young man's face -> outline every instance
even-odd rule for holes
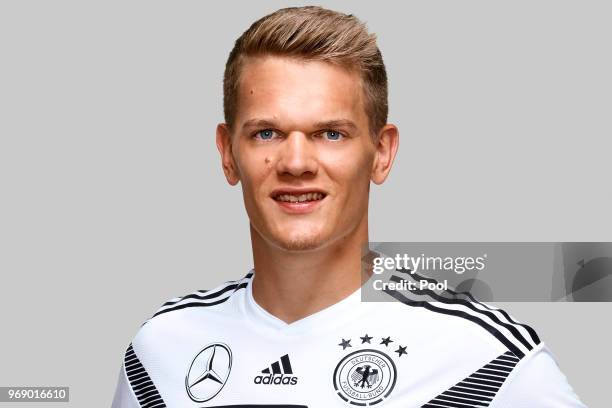
[[[245,206],[253,229],[268,243],[286,250],[309,250],[323,247],[344,237],[367,224],[368,194],[375,160],[376,148],[369,133],[369,123],[364,108],[361,80],[357,74],[328,63],[268,56],[248,59],[241,74],[236,118],[232,135],[224,124],[219,126],[217,143],[223,159],[226,176],[231,184],[242,183]]]

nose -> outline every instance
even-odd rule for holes
[[[308,139],[308,136],[301,132],[292,132],[283,140],[277,169],[280,174],[286,173],[298,177],[306,173],[316,174],[317,168],[317,164],[315,152],[315,146],[313,146],[313,142]]]

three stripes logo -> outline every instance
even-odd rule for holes
[[[299,377],[292,375],[294,374],[288,354],[284,354],[279,360],[272,363],[272,364],[261,371],[262,375],[257,375],[254,379],[254,384],[284,385],[296,385]]]

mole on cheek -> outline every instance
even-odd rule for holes
[[[265,159],[265,163],[268,164],[270,163],[270,159],[266,157]]]

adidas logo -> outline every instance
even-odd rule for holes
[[[293,372],[289,358],[287,354],[281,357],[279,361],[274,362],[268,367],[261,371],[262,375],[257,375],[254,379],[254,384],[288,385],[296,385],[299,377],[293,376]]]

